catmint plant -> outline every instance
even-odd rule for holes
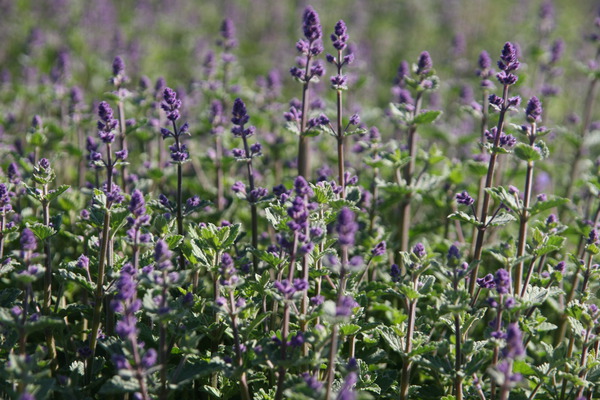
[[[546,132],[545,128],[540,129],[537,124],[541,121],[542,109],[542,105],[539,99],[534,96],[528,101],[525,113],[529,125],[522,127],[527,139],[528,143],[524,145],[518,145],[515,149],[515,155],[521,159],[527,162],[527,167],[524,196],[522,204],[522,208],[519,213],[520,223],[519,236],[516,256],[519,260],[524,256],[527,237],[527,228],[529,217],[529,211],[533,186],[533,177],[534,161],[547,157],[548,150],[544,143],[540,141],[536,144],[536,139]],[[522,290],[521,285],[524,261],[519,261],[516,267],[514,277],[514,286],[513,290],[516,295],[524,296],[533,268],[531,263]]]
[[[251,219],[252,245],[254,249],[258,249],[258,219],[257,202],[264,198],[267,194],[266,189],[255,186],[255,175],[253,167],[253,159],[262,155],[262,146],[259,142],[249,145],[248,138],[252,137],[257,129],[253,126],[245,127],[249,120],[245,104],[239,97],[234,102],[232,113],[233,116],[231,120],[234,126],[232,129],[233,136],[242,138],[243,144],[243,149],[234,149],[232,152],[238,160],[246,163],[249,186],[249,191],[246,192],[241,183],[236,183],[234,190],[241,194],[242,190],[246,200],[250,203],[251,211]],[[258,258],[254,254],[253,261],[254,272],[258,273]]]
[[[318,79],[324,75],[324,68],[315,58],[323,52],[322,35],[322,29],[318,14],[312,7],[308,6],[304,11],[303,16],[303,23],[302,27],[305,38],[299,40],[296,44],[296,48],[301,55],[297,60],[297,66],[291,68],[290,72],[293,77],[302,84],[302,98],[300,110],[295,109],[295,112],[300,115],[298,158],[298,175],[308,178],[310,177],[310,146],[308,134],[308,114],[310,101],[309,90],[309,83],[318,81]]]
[[[137,327],[138,320],[136,314],[141,308],[142,304],[141,300],[137,298],[138,271],[134,265],[127,263],[122,267],[118,278],[115,285],[117,290],[115,297],[111,302],[112,309],[122,315],[116,326],[116,332],[120,338],[126,341],[126,344],[130,346],[128,349],[132,356],[133,364],[124,355],[117,353],[113,354],[112,360],[121,375],[121,372],[126,376],[132,372],[139,384],[139,395],[144,400],[150,399],[146,377],[147,373],[147,369],[153,367],[157,359],[157,351],[152,348],[146,349],[142,355],[141,352],[142,348],[138,342],[139,330]]]
[[[483,242],[488,220],[488,212],[490,200],[490,193],[487,189],[492,187],[496,162],[502,144],[507,145],[511,144],[511,139],[503,133],[506,113],[511,108],[520,105],[520,98],[517,96],[508,98],[509,88],[517,82],[518,78],[514,73],[519,68],[520,64],[517,58],[515,49],[513,43],[507,42],[504,46],[498,65],[500,71],[495,76],[503,87],[502,98],[494,94],[489,96],[490,106],[499,111],[499,116],[497,126],[487,136],[493,139],[490,149],[490,156],[485,184],[485,192],[482,200],[482,207],[480,216],[478,220],[478,230],[475,239],[475,249],[472,256],[473,260],[480,261],[483,249]],[[472,297],[474,295],[476,282],[478,276],[479,264],[477,263],[471,273],[469,291]]]
[[[51,246],[50,239],[56,232],[51,223],[50,218],[50,202],[55,199],[67,190],[70,187],[66,185],[61,186],[55,190],[50,190],[49,185],[56,179],[55,171],[51,168],[50,163],[46,158],[42,158],[34,168],[32,176],[34,184],[41,185],[41,193],[31,187],[26,186],[31,197],[40,202],[42,209],[43,224],[41,226],[36,224],[33,227],[38,238],[43,241],[44,245],[45,262],[44,285],[44,293],[42,311],[43,315],[49,315],[51,311],[53,274]],[[52,330],[47,330],[46,335],[49,354],[52,364],[56,366],[57,362],[56,357],[57,356],[54,336]]]
[[[400,80],[405,85],[413,89],[416,94],[414,101],[408,89],[400,89],[399,104],[392,107],[392,113],[396,114],[408,126],[407,133],[408,163],[398,165],[403,166],[402,174],[398,168],[397,180],[399,185],[410,187],[414,186],[418,139],[417,129],[420,124],[433,122],[442,112],[436,111],[422,111],[422,107],[425,93],[435,91],[439,85],[439,80],[435,74],[431,57],[429,52],[425,51],[420,54],[417,64],[413,67],[414,77],[409,76],[402,71],[403,76]],[[407,251],[409,244],[409,234],[411,223],[411,201],[412,195],[409,191],[400,204],[398,234],[400,250]]]
[[[183,213],[183,201],[182,197],[183,191],[183,175],[182,168],[183,164],[189,160],[188,146],[182,143],[183,135],[189,135],[189,124],[186,122],[178,128],[177,121],[180,117],[181,100],[177,98],[177,93],[167,86],[163,92],[163,101],[160,107],[166,112],[168,120],[172,123],[172,129],[161,128],[161,133],[164,140],[171,137],[175,140],[175,143],[169,147],[171,154],[171,163],[176,165],[177,173],[176,204],[176,210],[177,232],[179,235],[184,236]],[[185,267],[185,259],[182,252],[179,258],[179,267],[182,271]]]
[[[345,152],[344,147],[346,140],[347,130],[350,125],[359,125],[360,119],[356,114],[351,117],[349,122],[344,128],[342,118],[343,109],[342,106],[342,92],[347,89],[347,76],[343,75],[342,70],[343,66],[350,64],[354,58],[354,54],[351,53],[344,56],[343,53],[347,46],[348,37],[346,23],[341,19],[335,26],[334,32],[331,36],[333,46],[337,51],[337,55],[327,54],[326,59],[337,68],[337,74],[331,78],[332,89],[336,91],[336,103],[337,109],[336,128],[332,134],[337,139],[338,161],[338,183],[341,188],[341,197],[345,198],[345,163],[344,158]]]
[[[11,203],[9,187],[4,183],[0,183],[0,248],[0,259],[4,259],[5,236],[5,232],[8,227],[8,222],[7,218],[13,211]]]
[[[348,316],[352,314],[352,309],[356,304],[352,297],[345,295],[348,269],[348,252],[350,247],[354,245],[355,241],[355,237],[358,230],[358,225],[355,214],[348,208],[342,208],[338,216],[335,228],[338,238],[338,243],[340,247],[341,256],[340,263],[339,281],[337,289],[336,316]],[[325,399],[330,400],[331,393],[336,367],[336,361],[338,341],[338,325],[334,323],[331,333],[331,338],[329,360],[326,376],[327,380],[327,386]]]
[[[94,359],[101,320],[101,311],[105,293],[104,287],[106,266],[111,263],[110,256],[112,252],[111,237],[111,208],[114,204],[118,204],[124,200],[119,188],[113,183],[113,169],[121,161],[126,160],[128,155],[127,150],[116,151],[113,158],[112,146],[115,140],[118,121],[113,118],[114,114],[112,109],[107,102],[101,102],[98,107],[99,120],[97,124],[99,138],[105,145],[105,158],[98,152],[92,152],[91,157],[94,164],[106,168],[106,176],[107,176],[103,198],[104,204],[97,203],[103,199],[97,196],[95,207],[104,214],[103,218],[98,259],[98,265],[92,324],[89,339],[89,347],[91,351],[90,361]],[[88,366],[88,378],[91,379],[92,361]]]
[[[595,56],[588,64],[587,71],[590,77],[590,80],[587,85],[587,89],[583,106],[582,119],[579,128],[580,141],[577,147],[571,164],[569,178],[565,195],[566,198],[571,198],[573,194],[574,186],[579,169],[579,162],[581,157],[584,153],[585,147],[584,140],[590,129],[600,78],[598,72],[600,60],[600,34],[597,32],[600,31],[600,17],[596,17],[595,24],[595,32],[589,36],[590,41],[597,46]]]
[[[130,80],[125,73],[125,63],[121,57],[118,56],[114,58],[112,66],[112,75],[111,82],[115,87],[115,91],[114,93],[117,98],[117,104],[119,127],[119,133],[120,151],[127,151],[126,125],[125,110],[125,101],[131,94],[122,86]],[[126,164],[123,163],[121,167],[121,185],[127,193],[127,175]]]

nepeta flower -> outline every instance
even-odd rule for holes
[[[374,256],[380,256],[385,254],[386,250],[386,243],[385,241],[381,241],[371,250],[371,254]]]
[[[335,228],[338,235],[338,241],[341,246],[348,246],[353,245],[355,240],[355,236],[358,230],[358,224],[355,220],[355,215],[348,207],[343,207],[338,216],[337,223]]]
[[[432,60],[431,57],[427,51],[423,51],[420,55],[417,65],[417,74],[420,75],[427,75],[431,70],[433,66]]]
[[[24,252],[30,252],[36,250],[37,246],[37,242],[36,238],[34,234],[29,228],[26,228],[22,231],[20,241],[21,250]]]
[[[346,377],[338,395],[337,400],[357,400],[357,395],[353,387],[357,384],[358,378],[356,372],[350,372]]]
[[[156,242],[154,254],[154,258],[157,264],[157,268],[163,270],[161,269],[166,269],[172,267],[171,261],[172,253],[169,249],[167,244],[164,240],[160,239]]]
[[[223,253],[221,260],[221,265],[219,270],[220,274],[220,281],[221,285],[226,286],[235,285],[239,279],[237,275],[237,271],[234,265],[233,259],[229,253]]]
[[[346,295],[341,297],[338,302],[336,309],[336,316],[345,316],[343,317],[351,316],[354,308],[359,306],[358,305],[352,296]]]
[[[488,274],[482,278],[477,278],[477,279],[476,283],[482,288],[489,289],[494,288],[496,285],[493,274]]]
[[[422,258],[426,256],[426,252],[423,244],[422,243],[418,243],[413,247],[412,252],[413,254],[419,258]]]
[[[525,113],[527,118],[530,123],[541,122],[542,106],[541,101],[536,97],[534,96],[528,101]]]
[[[510,288],[511,280],[510,274],[504,269],[499,269],[496,273],[494,278],[494,282],[496,286],[496,289],[499,294],[507,294]]]
[[[296,291],[296,289],[292,283],[291,284],[289,280],[285,279],[281,281],[275,281],[274,286],[284,297],[288,298],[292,296]]]
[[[97,124],[98,128],[98,135],[102,142],[106,143],[110,143],[114,142],[115,136],[115,130],[118,124],[117,120],[113,118],[114,114],[113,110],[107,102],[104,101],[99,104],[98,109],[98,115],[100,119]]]
[[[502,351],[503,357],[513,359],[520,358],[525,355],[525,348],[523,347],[522,334],[517,323],[512,323],[508,325],[506,339],[506,347]]]
[[[169,87],[165,87],[163,94],[163,102],[161,103],[161,107],[167,114],[167,118],[171,121],[176,121],[180,116],[179,110],[182,104],[181,100],[177,98],[177,93]]]
[[[474,203],[474,199],[469,195],[467,191],[463,191],[462,193],[457,193],[456,198],[458,203],[463,205],[470,206]]]
[[[519,78],[511,72],[518,70],[520,64],[517,59],[517,55],[516,50],[513,44],[507,41],[502,51],[500,59],[497,64],[500,70],[501,70],[496,76],[500,83],[504,85],[513,85]]]

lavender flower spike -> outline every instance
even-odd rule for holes
[[[534,123],[541,121],[542,109],[542,105],[540,100],[535,96],[534,96],[528,101],[525,113],[527,118],[529,122]]]
[[[355,215],[349,208],[345,207],[340,211],[335,229],[338,234],[338,241],[341,246],[348,246],[354,244],[356,232],[358,231],[358,224],[355,220]]]

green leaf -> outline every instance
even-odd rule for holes
[[[471,224],[476,226],[480,225],[476,217],[461,211],[458,211],[448,216],[449,219],[457,220]]]
[[[519,143],[513,148],[513,153],[520,159],[528,162],[533,161],[537,161],[542,159],[542,156],[537,149],[527,144],[523,143]]]
[[[400,337],[392,328],[388,327],[383,327],[379,330],[379,334],[390,347],[392,350],[402,355],[404,354],[402,346],[402,342]]]
[[[344,324],[340,325],[340,334],[343,336],[350,336],[355,334],[359,332],[360,330],[360,326],[355,324]]]
[[[61,185],[47,195],[46,198],[47,201],[50,202],[58,197],[70,188],[70,186],[68,185]]]
[[[536,371],[526,362],[522,360],[516,360],[513,365],[513,372],[518,373],[519,373],[526,376],[531,375],[535,375]]]
[[[132,376],[124,378],[119,375],[115,375],[101,387],[99,393],[103,395],[111,395],[120,394],[139,391],[139,384],[137,380]]]
[[[503,214],[499,214],[494,217],[488,217],[487,225],[492,226],[500,226],[516,220],[516,219],[517,218],[510,214],[506,213],[501,213]]]
[[[271,311],[269,311],[265,313],[259,313],[255,319],[244,329],[244,337],[246,340],[249,338],[250,334],[254,332],[256,327],[257,327],[267,318],[271,315]]]
[[[29,226],[29,229],[37,236],[40,241],[43,241],[53,236],[57,233],[55,229],[53,228],[40,223],[36,223],[34,224]]]
[[[570,200],[565,198],[559,197],[555,197],[557,198],[550,199],[546,201],[537,201],[531,208],[530,206],[529,213],[531,217],[538,214],[549,209],[563,205],[569,202]]]
[[[517,211],[521,209],[521,205],[519,204],[516,196],[507,192],[503,187],[493,187],[485,189],[491,197],[500,203],[504,204],[514,211]]]
[[[442,111],[436,110],[432,110],[428,111],[422,112],[415,117],[413,121],[414,124],[426,124],[434,122],[442,113]]]
[[[165,241],[167,244],[170,250],[176,249],[183,241],[183,236],[181,235],[174,235],[176,234],[165,237]]]

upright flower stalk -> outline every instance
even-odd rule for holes
[[[346,48],[348,39],[347,29],[343,20],[339,20],[335,26],[334,32],[331,36],[334,48],[337,49],[337,55],[326,54],[326,60],[337,67],[337,74],[331,78],[331,84],[337,95],[336,102],[337,109],[336,128],[334,135],[337,140],[338,162],[338,184],[342,187],[341,194],[343,199],[345,196],[345,175],[344,171],[345,165],[344,158],[345,154],[344,147],[346,140],[346,130],[350,124],[355,125],[359,124],[359,119],[357,115],[353,115],[347,127],[343,128],[342,117],[343,112],[342,99],[342,92],[347,89],[347,76],[342,74],[342,69],[344,65],[350,64],[353,60],[354,56],[350,54],[343,56],[343,52]]]
[[[516,153],[527,161],[527,167],[524,196],[523,201],[523,206],[519,214],[520,218],[520,226],[516,258],[521,260],[524,255],[527,236],[527,226],[529,218],[529,210],[533,185],[533,177],[534,161],[542,150],[533,147],[538,135],[538,128],[537,124],[541,122],[542,110],[542,105],[539,99],[534,96],[528,102],[525,113],[529,126],[524,127],[524,129],[530,148],[534,149],[535,153],[530,153],[536,157],[528,156],[520,152]],[[522,290],[521,289],[524,261],[522,259],[516,266],[514,277],[514,285],[513,292],[517,295],[524,296],[534,265],[530,262],[530,267],[525,281]]]
[[[594,59],[590,63],[590,71],[591,80],[588,85],[583,107],[582,121],[580,127],[580,142],[576,149],[571,168],[565,197],[570,198],[572,197],[575,182],[577,177],[580,159],[584,152],[587,145],[584,140],[590,129],[594,112],[594,106],[596,99],[598,89],[598,85],[600,81],[599,65],[600,59],[600,33],[595,33],[590,35],[590,39],[598,46]],[[595,27],[600,30],[600,17],[596,17],[595,22]]]
[[[504,46],[498,65],[500,71],[496,76],[498,80],[503,86],[503,92],[501,98],[493,94],[489,96],[490,105],[499,110],[499,117],[495,132],[491,132],[493,137],[493,141],[485,183],[485,189],[491,188],[493,184],[494,172],[501,142],[501,137],[505,136],[503,132],[506,114],[509,109],[520,104],[520,100],[519,96],[508,98],[509,88],[517,82],[518,77],[512,73],[519,68],[520,64],[517,58],[515,49],[511,42],[507,42]],[[487,227],[488,210],[491,196],[487,190],[484,193],[478,229],[475,241],[475,249],[472,256],[474,261],[480,261],[483,249],[484,238]],[[469,290],[471,297],[474,295],[479,266],[477,262],[471,273],[470,279]]]
[[[119,128],[119,138],[121,151],[126,151],[127,147],[125,109],[124,101],[130,93],[121,86],[128,81],[128,77],[125,74],[125,63],[121,57],[118,56],[114,58],[112,66],[113,77],[110,79],[116,89],[115,93],[118,98],[117,105]],[[126,164],[122,164],[121,169],[121,186],[127,193],[127,173]]]
[[[348,252],[350,247],[354,245],[355,241],[355,237],[359,227],[354,214],[349,208],[343,207],[339,214],[335,228],[338,236],[338,243],[340,246],[341,257],[340,264],[340,275],[337,290],[336,313],[336,317],[349,317],[352,313],[352,309],[356,304],[353,298],[345,295],[346,284],[348,269]],[[330,349],[328,364],[326,375],[327,383],[325,400],[330,400],[336,366],[336,359],[338,347],[338,323],[334,321],[331,334]]]
[[[481,78],[480,86],[482,90],[481,116],[480,135],[480,143],[482,155],[486,152],[485,146],[486,140],[485,132],[488,131],[489,107],[489,92],[493,87],[493,83],[489,80],[493,75],[494,71],[491,67],[492,62],[488,52],[484,50],[480,54],[478,60],[478,66],[477,75]],[[482,176],[479,180],[478,199],[482,199],[484,195],[485,183],[485,177]],[[481,215],[482,211],[483,203],[482,201],[477,201],[474,216]],[[472,237],[475,237],[477,233],[477,226],[473,226]],[[473,239],[471,246],[471,254],[474,254],[475,241]]]
[[[404,305],[408,315],[406,336],[404,350],[405,356],[403,360],[400,382],[400,400],[406,400],[408,397],[408,391],[410,384],[410,378],[413,363],[410,358],[410,354],[413,350],[413,338],[415,329],[416,315],[418,296],[404,296]],[[419,277],[424,271],[427,265],[426,260],[427,254],[423,244],[417,243],[410,253],[402,252],[404,268],[408,271],[406,278],[408,278],[406,285],[408,291],[418,292],[419,286]],[[398,272],[394,270],[394,266],[398,269],[395,263],[392,267],[392,273],[393,279],[398,276]]]
[[[12,211],[12,206],[10,203],[10,192],[7,185],[3,183],[0,183],[0,259],[4,258],[4,247],[5,237],[4,232],[7,227],[7,217]]]
[[[407,143],[409,160],[402,171],[402,183],[409,188],[413,182],[415,171],[417,152],[417,140],[418,142],[417,129],[418,125],[416,118],[421,112],[423,97],[426,91],[433,90],[435,86],[433,76],[433,65],[432,60],[428,52],[424,50],[421,54],[418,60],[416,70],[416,81],[406,76],[401,78],[416,89],[416,96],[414,100],[414,104],[410,104],[412,100],[410,92],[405,89],[401,89],[401,98],[405,108],[410,114],[410,122],[407,133],[408,143]],[[400,218],[399,231],[400,251],[407,251],[409,244],[409,235],[412,215],[411,206],[412,194],[409,192],[400,204]]]
[[[297,42],[296,47],[301,56],[297,58],[297,66],[292,67],[290,71],[291,75],[302,84],[302,104],[298,151],[298,175],[310,179],[310,147],[307,132],[308,111],[310,102],[309,89],[310,82],[316,82],[324,73],[324,69],[321,64],[312,60],[317,56],[323,52],[323,46],[321,41],[322,33],[319,17],[315,10],[310,6],[305,9],[303,16],[303,31],[305,39],[301,39]]]
[[[216,196],[216,205],[218,211],[223,211],[225,207],[224,185],[223,168],[223,149],[222,136],[224,129],[223,124],[224,120],[223,111],[223,103],[219,100],[214,100],[211,104],[211,110],[209,118],[209,122],[211,123],[211,132],[214,136],[215,140],[215,168],[216,172],[215,181],[217,195]]]
[[[122,314],[121,319],[117,322],[116,331],[120,338],[128,342],[131,346],[130,350],[133,356],[133,366],[126,357],[120,354],[114,354],[112,359],[119,372],[132,372],[139,385],[139,394],[142,400],[150,400],[146,378],[146,370],[150,368],[156,363],[157,357],[157,353],[155,349],[151,348],[144,351],[143,357],[141,353],[143,348],[138,341],[139,330],[137,328],[137,318],[135,313],[141,309],[142,302],[137,297],[137,276],[138,272],[135,266],[130,263],[126,263],[122,268],[119,277],[116,282],[116,290],[115,299],[111,301],[111,307],[114,311]]]
[[[180,117],[181,100],[177,98],[177,93],[167,86],[163,93],[163,101],[160,106],[167,113],[167,119],[172,123],[172,130],[165,128],[161,128],[161,132],[163,139],[171,137],[175,140],[175,143],[169,147],[171,154],[171,163],[176,165],[177,169],[176,209],[177,231],[179,235],[184,236],[183,215],[182,185],[182,166],[189,158],[188,146],[182,143],[183,135],[189,135],[189,123],[184,123],[179,129],[176,122]],[[179,267],[181,271],[185,268],[185,259],[182,252],[179,257]]]
[[[261,155],[262,146],[259,142],[249,145],[248,138],[254,135],[256,128],[252,126],[245,127],[249,120],[245,104],[239,97],[234,102],[231,121],[235,125],[231,130],[234,136],[242,138],[243,144],[243,149],[234,149],[233,154],[238,160],[246,162],[249,186],[249,192],[246,193],[246,198],[250,204],[251,210],[251,219],[252,245],[256,250],[258,247],[258,215],[256,203],[267,194],[266,189],[255,186],[255,178],[252,159]],[[253,262],[254,272],[258,273],[258,257],[253,254]],[[243,184],[239,183],[234,190],[241,192]]]
[[[50,167],[50,163],[46,158],[42,158],[34,168],[33,175],[33,182],[41,186],[41,194],[37,194],[29,188],[30,194],[40,202],[42,209],[43,225],[52,231],[50,220],[50,200],[56,196],[50,197],[49,185],[56,177],[54,170]],[[44,265],[45,269],[44,278],[44,293],[42,311],[43,315],[50,315],[51,311],[52,293],[52,257],[50,241],[52,234],[46,234],[43,238],[45,261]],[[47,329],[45,333],[48,350],[53,369],[57,367],[55,338],[51,329]],[[69,187],[64,185],[56,194],[57,196]]]
[[[113,160],[112,145],[115,139],[115,131],[119,122],[113,118],[114,114],[112,109],[107,102],[100,102],[98,109],[99,120],[98,123],[98,135],[100,139],[106,146],[106,159],[104,160],[101,153],[95,151],[89,156],[94,164],[106,168],[107,174],[105,194],[105,205],[97,204],[96,206],[101,208],[104,214],[103,225],[100,242],[100,251],[98,257],[98,265],[96,287],[92,323],[89,339],[89,346],[91,350],[91,356],[90,360],[94,359],[99,330],[100,328],[101,311],[105,293],[104,288],[105,272],[109,257],[109,252],[111,237],[110,227],[111,215],[111,206],[115,203],[120,203],[123,199],[119,192],[119,188],[113,184],[113,169],[119,160],[125,160],[127,157],[127,150],[119,151],[115,153],[115,157]],[[88,380],[91,379],[91,375],[93,362],[90,361],[88,365]]]

